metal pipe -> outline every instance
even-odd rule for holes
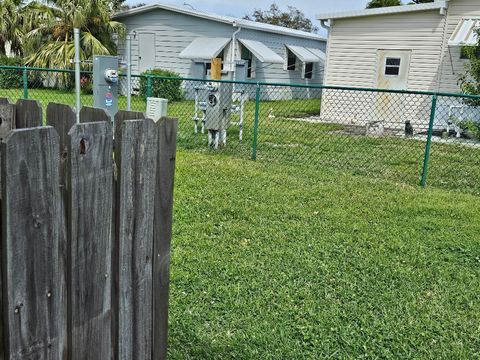
[[[240,25],[237,30],[232,34],[232,42],[231,61],[231,67],[233,70],[234,75],[233,78],[234,82],[236,79],[236,75],[235,58],[237,46],[236,45],[236,36],[241,32],[242,28]],[[234,20],[233,25],[233,27],[237,27],[237,24]]]
[[[76,121],[78,125],[80,122],[81,96],[80,95],[81,88],[80,90],[80,31],[78,28],[74,28],[74,37],[75,53],[75,57],[74,61],[75,65],[75,82],[76,104]]]
[[[131,81],[131,35],[127,35],[126,38],[127,63],[127,99],[126,110],[129,111],[131,110],[131,88],[132,90]]]

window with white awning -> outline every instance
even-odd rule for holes
[[[456,28],[448,42],[448,46],[472,46],[476,45],[478,41],[477,34],[476,30],[480,28],[480,18],[474,18],[472,19],[462,19]]]
[[[247,62],[247,78],[255,78],[256,67],[257,63],[263,63],[264,65],[271,64],[282,64],[283,60],[281,56],[276,53],[268,47],[263,43],[257,40],[237,39],[240,46],[240,58]]]
[[[179,56],[180,58],[196,60],[201,59],[206,60],[210,60],[217,57],[225,48],[231,40],[230,38],[213,38],[199,37],[194,40],[181,52]]]
[[[284,63],[284,69],[289,71],[293,71],[297,70],[297,58],[302,65],[301,71],[302,71],[302,79],[313,79],[314,73],[314,68],[316,63],[325,62],[325,54],[320,49],[310,48],[299,46],[285,44],[286,49]]]
[[[227,52],[226,49],[231,41],[231,38],[216,38],[198,37],[191,42],[179,55],[180,58],[193,60],[200,65],[203,65],[203,76],[208,75],[211,69],[211,59],[216,58],[222,58],[222,70],[224,69],[224,65]]]

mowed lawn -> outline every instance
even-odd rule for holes
[[[325,359],[330,358],[455,359],[478,358],[480,354],[480,215],[477,196],[430,187],[425,190],[415,186],[332,170],[312,168],[250,161],[227,156],[179,151],[177,161],[173,241],[171,270],[170,333],[170,359]]]

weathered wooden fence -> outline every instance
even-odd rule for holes
[[[76,124],[73,110],[65,105],[49,104],[46,110],[46,126],[42,127],[42,108],[36,101],[20,100],[15,106],[0,98],[1,178],[1,296],[0,359],[166,359],[167,339],[169,269],[177,120],[164,118],[156,124],[139,113],[119,112],[115,119],[115,131],[102,110],[82,108],[80,124]]]

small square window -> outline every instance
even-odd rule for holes
[[[385,70],[384,74],[390,76],[398,76],[400,72],[400,68],[401,60],[400,58],[386,58],[385,69]]]
[[[307,79],[312,79],[313,77],[313,70],[314,64],[312,63],[305,63],[305,71],[304,78]]]

